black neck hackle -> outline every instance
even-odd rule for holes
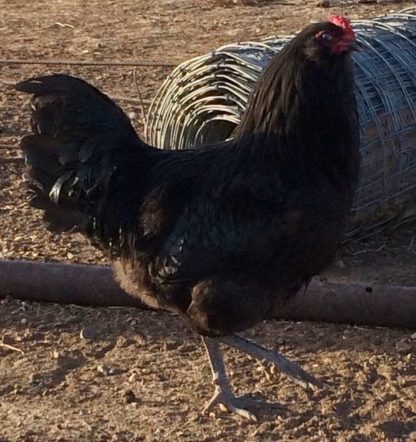
[[[280,170],[286,170],[288,174],[296,177],[298,171],[299,175],[308,174],[308,170],[319,170],[342,182],[351,181],[355,184],[357,177],[358,137],[356,137],[358,124],[355,98],[353,88],[353,72],[351,59],[349,53],[334,55],[324,48],[318,46],[313,36],[326,26],[337,28],[332,23],[318,23],[307,28],[275,56],[260,77],[254,89],[246,112],[235,133],[236,142],[244,150],[248,148],[255,155],[260,155],[259,150],[270,150],[269,154],[261,153],[263,157],[274,157]]]

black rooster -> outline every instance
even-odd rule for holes
[[[351,206],[359,168],[359,132],[350,53],[355,45],[355,35],[347,18],[336,16],[327,21],[310,25],[293,39],[270,63],[255,86],[248,108],[231,141],[184,151],[170,151],[153,148],[140,140],[123,112],[106,96],[84,81],[65,75],[54,75],[30,79],[15,85],[18,90],[32,94],[32,134],[23,138],[21,145],[28,164],[34,196],[30,205],[44,210],[44,218],[51,231],[81,231],[100,247],[109,251],[115,263],[115,275],[124,289],[152,306],[174,310],[203,338],[209,355],[217,391],[207,408],[219,403],[248,418],[255,418],[246,408],[251,405],[250,398],[236,398],[229,388],[219,347],[220,341],[255,356],[272,361],[301,384],[313,384],[313,378],[275,352],[267,350],[234,334],[257,324],[329,264],[342,237]]]

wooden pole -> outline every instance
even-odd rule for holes
[[[0,297],[8,296],[29,301],[48,302],[63,304],[73,304],[89,306],[121,306],[144,307],[137,299],[126,294],[113,279],[111,267],[73,264],[49,263],[30,261],[18,261],[0,260]]]
[[[274,316],[279,319],[305,320],[378,326],[416,328],[416,287],[411,287],[357,283],[337,283],[314,280],[306,292],[301,292],[286,304],[275,309]],[[83,265],[0,260],[0,297],[8,296],[29,301],[48,302],[94,306],[117,306],[145,307],[141,302],[125,293],[113,279],[111,267]]]
[[[416,287],[412,287],[376,284],[367,284],[360,282],[337,283],[333,282],[322,282],[316,279],[310,285],[305,293],[299,292],[297,296],[275,311],[275,317],[283,319],[319,321],[323,322],[406,328],[416,328]]]

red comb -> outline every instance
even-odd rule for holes
[[[351,25],[350,21],[347,17],[339,15],[334,15],[329,17],[329,22],[333,23],[335,25],[340,27],[344,29],[345,33],[350,35],[355,36],[355,34]]]

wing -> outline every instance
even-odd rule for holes
[[[272,175],[236,173],[229,179],[217,179],[195,188],[195,195],[184,208],[173,227],[165,239],[154,259],[151,273],[156,282],[160,284],[181,283],[186,281],[194,282],[219,272],[224,273],[247,269],[255,271],[269,261],[276,252],[280,238],[293,228],[293,210],[290,210],[290,197],[276,173]]]

